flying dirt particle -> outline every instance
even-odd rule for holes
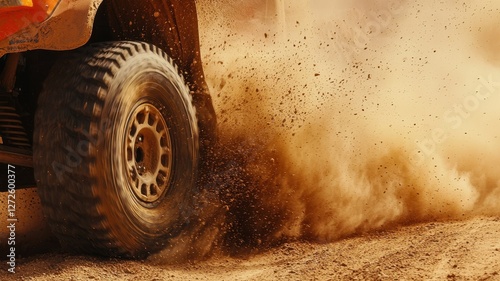
[[[222,78],[220,82],[219,89],[220,90],[221,90],[225,87],[226,83],[226,79]]]

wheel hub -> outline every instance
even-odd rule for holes
[[[133,192],[138,199],[147,203],[153,203],[160,199],[165,193],[169,185],[170,179],[172,159],[172,143],[170,138],[169,131],[164,118],[157,108],[153,105],[149,103],[144,103],[137,107],[131,116],[127,130],[126,147],[125,156],[130,185]]]

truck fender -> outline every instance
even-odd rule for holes
[[[94,19],[98,9],[103,0],[64,0],[58,4],[50,18],[38,24],[32,24],[23,30],[5,39],[0,42],[0,57],[7,53],[21,52],[29,50],[39,49],[54,50],[68,50],[77,48],[87,43],[90,38],[92,31]]]

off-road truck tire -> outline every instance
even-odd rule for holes
[[[79,252],[118,257],[141,258],[159,250],[169,243],[169,239],[176,236],[189,221],[196,189],[195,184],[198,159],[198,128],[189,90],[169,57],[160,49],[150,44],[134,42],[111,42],[90,45],[64,56],[53,66],[40,95],[35,121],[34,144],[34,169],[43,209],[53,231],[65,248]]]

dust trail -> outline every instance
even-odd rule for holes
[[[205,69],[219,115],[221,144],[215,153],[216,163],[205,182],[213,211],[201,217],[215,223],[207,230],[198,229],[192,239],[203,245],[204,253],[215,247],[230,250],[265,247],[288,239],[304,239],[326,242],[363,232],[420,221],[458,219],[479,215],[500,216],[500,110],[500,2],[491,0],[478,3],[464,3],[456,1],[343,1],[286,1],[286,34],[281,33],[269,8],[269,1],[205,1],[198,1]]]

